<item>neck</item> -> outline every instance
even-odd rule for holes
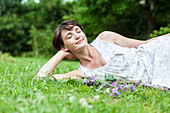
[[[94,53],[93,55],[94,51],[94,48],[88,44],[87,46],[82,49],[78,51],[73,53],[80,61],[81,64],[85,64],[90,62],[93,61],[93,57]]]

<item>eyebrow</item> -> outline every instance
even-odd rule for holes
[[[66,36],[72,33],[70,32],[69,32],[63,37],[68,37]]]
[[[65,37],[70,34],[72,33],[70,32],[69,32],[63,37]],[[79,29],[78,26],[77,28],[76,26],[75,31]],[[72,28],[73,30],[70,31],[73,31],[75,29],[73,29],[75,27]]]
[[[79,28],[77,28],[79,27],[75,28],[76,32]]]

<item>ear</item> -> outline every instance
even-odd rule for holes
[[[61,50],[65,51],[66,53],[69,49],[64,45],[59,47],[61,48]]]

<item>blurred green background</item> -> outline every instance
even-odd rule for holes
[[[52,41],[55,30],[63,20],[74,20],[81,24],[88,39],[89,43],[93,41],[99,33],[105,30],[113,31],[130,38],[145,40],[161,34],[170,33],[170,0],[74,0],[72,1],[64,0],[5,0],[0,0],[0,51],[4,53],[8,52],[9,53],[14,56],[31,57],[51,57],[56,51],[52,45]]]

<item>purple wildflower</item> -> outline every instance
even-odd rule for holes
[[[118,89],[119,88],[114,88],[110,90],[113,92],[111,93],[116,93]]]
[[[150,86],[148,86],[147,89],[150,89]]]
[[[135,91],[134,87],[135,88],[133,85],[133,83],[130,87],[131,91],[134,92]]]
[[[115,92],[114,94],[110,94],[108,95],[114,97],[115,96]]]
[[[103,89],[105,86],[106,85],[103,85]]]
[[[86,85],[87,85],[88,82],[87,79],[84,79],[85,86]]]
[[[124,91],[123,86],[119,85],[118,88],[118,90],[120,90],[124,92],[125,90]]]
[[[128,87],[128,84],[126,82],[122,87],[125,89],[129,88]]]
[[[118,90],[122,90],[123,89],[122,86],[119,85],[118,88]]]
[[[91,78],[91,82],[95,82],[96,76],[91,76],[93,77],[89,77]]]
[[[84,79],[85,84],[87,81],[87,79]]]
[[[118,97],[121,93],[117,91],[117,92]]]
[[[168,91],[168,88],[165,88],[165,91]]]
[[[116,93],[118,96],[122,93],[118,92],[118,88],[114,88],[112,89],[111,90],[114,96]]]
[[[117,81],[113,81],[115,82],[112,82],[112,87],[116,87],[117,83]]]
[[[127,85],[127,83],[124,83],[124,85]]]
[[[140,85],[139,82],[136,82],[135,85],[138,86]]]
[[[168,87],[167,89],[166,87],[164,92],[165,94],[168,90]]]
[[[146,87],[145,83],[144,85],[143,83],[143,87]]]
[[[138,82],[136,82],[135,85],[138,86]]]
[[[157,86],[154,86],[155,89],[157,89]]]

